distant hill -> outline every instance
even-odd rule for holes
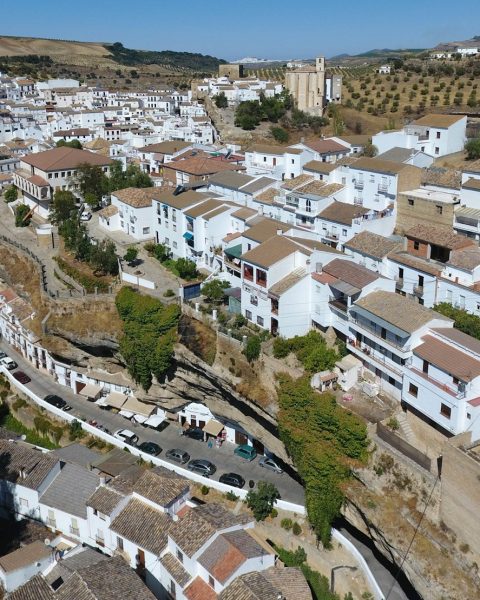
[[[158,65],[164,68],[182,70],[194,72],[213,72],[218,70],[218,65],[227,62],[218,58],[198,53],[178,52],[168,50],[156,51],[137,50],[125,48],[121,43],[89,42],[8,36],[0,36],[0,57],[8,57],[8,63],[15,62],[15,57],[31,57],[36,55],[44,57],[50,57],[54,63],[89,66],[112,67],[116,64],[129,66]]]
[[[452,50],[457,47],[463,47],[478,46],[480,40],[480,36],[474,36],[468,40],[449,42],[442,42],[437,45],[433,50]]]
[[[358,62],[363,59],[364,61],[371,62],[381,62],[395,57],[402,58],[415,56],[425,51],[425,49],[418,48],[408,49],[393,49],[385,48],[383,49],[374,49],[354,55],[343,53],[332,57],[328,59],[331,62],[340,63],[344,62],[353,63]]]

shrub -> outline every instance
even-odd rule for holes
[[[23,407],[28,405],[28,404],[23,398],[17,397],[15,401],[13,402],[12,407],[14,411],[17,411]]]
[[[292,528],[292,533],[297,536],[301,534],[302,533],[302,529],[298,522],[294,522]]]
[[[29,225],[31,220],[31,210],[27,205],[21,204],[15,208],[15,227],[25,227]]]
[[[278,510],[275,508],[274,507],[271,511],[269,516],[273,519],[277,517],[278,515]]]
[[[225,493],[225,498],[230,501],[234,502],[238,500],[239,498],[240,497],[233,492],[231,491],[229,491]]]
[[[85,432],[83,429],[81,423],[77,420],[75,419],[69,423],[69,439],[72,441],[81,438],[85,436]]]
[[[289,133],[282,127],[272,127],[271,126],[270,131],[273,137],[277,142],[282,143],[287,143],[289,138]]]
[[[175,292],[171,289],[169,288],[164,292],[163,296],[169,298],[167,297],[171,297],[175,296]]]
[[[256,521],[262,521],[271,514],[275,501],[279,499],[280,495],[276,487],[271,483],[259,481],[257,491],[250,490],[247,494],[246,499],[247,506],[251,509]]]
[[[202,485],[201,490],[201,494],[205,496],[209,494],[210,488],[208,486],[204,485]]]
[[[393,416],[388,420],[387,425],[392,431],[396,431],[398,430],[400,426],[399,422],[397,418]]]
[[[273,353],[274,357],[278,359],[285,358],[292,350],[290,342],[286,339],[281,337],[275,337],[273,345]]]
[[[253,361],[257,360],[260,355],[261,347],[261,342],[259,336],[249,336],[246,345],[243,351],[243,353],[249,362],[253,362]]]
[[[4,198],[7,203],[13,202],[17,200],[18,196],[18,191],[16,186],[14,185],[10,185],[4,193]]]
[[[291,530],[293,526],[293,522],[292,519],[288,518],[283,518],[281,521],[280,526],[287,531],[289,531]]]

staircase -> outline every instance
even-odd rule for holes
[[[401,412],[395,416],[398,422],[400,431],[403,436],[410,444],[415,445],[416,439],[412,429],[408,421],[405,413]]]

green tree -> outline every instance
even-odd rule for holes
[[[198,273],[196,265],[193,261],[185,258],[179,258],[175,263],[176,270],[181,278],[186,280],[190,280],[194,279],[198,277]]]
[[[74,217],[77,212],[76,199],[72,192],[56,189],[53,199],[50,205],[50,212],[49,216],[50,220],[53,224],[61,225],[69,219]]]
[[[465,149],[467,153],[467,160],[475,160],[480,158],[480,138],[476,138],[468,141],[465,145]]]
[[[8,203],[16,201],[18,198],[18,190],[16,186],[12,184],[7,189],[4,193],[4,197],[6,202]]]
[[[90,257],[89,262],[94,269],[102,273],[114,275],[118,274],[118,258],[116,254],[116,250],[115,243],[110,240],[103,240],[91,245]]]
[[[283,127],[272,127],[271,126],[270,131],[275,140],[280,143],[287,143],[289,138],[289,134],[288,133]]]
[[[68,147],[78,149],[82,149],[83,147],[81,143],[78,139],[74,139],[68,142],[62,139],[61,139],[56,142],[56,147]]]
[[[277,488],[272,483],[268,483],[263,481],[259,481],[257,487],[257,491],[251,490],[249,491],[246,497],[247,506],[251,509],[256,521],[262,521],[270,515],[276,501],[280,498],[280,494]]]
[[[264,115],[262,108],[259,101],[255,100],[256,101],[244,101],[239,103],[235,113],[235,125],[240,127],[245,130],[250,130],[255,129],[255,127],[259,125]]]
[[[15,208],[15,227],[25,227],[29,225],[31,220],[31,210],[29,206],[21,204]]]
[[[140,169],[137,165],[131,164],[124,171],[121,161],[114,161],[110,168],[110,176],[108,180],[109,190],[111,192],[131,187],[140,188],[152,187],[153,183],[150,177]]]
[[[249,362],[253,362],[253,361],[257,360],[260,355],[261,347],[261,341],[259,336],[251,336],[247,338],[247,342],[243,351],[244,354]]]
[[[365,144],[363,152],[364,156],[370,157],[374,157],[378,154],[378,150],[376,146],[372,144],[371,140]]]
[[[134,247],[135,246],[132,246],[128,247],[126,252],[124,256],[124,260],[130,264],[134,263],[136,260],[138,256],[138,248]]]
[[[74,179],[79,186],[80,192],[87,203],[93,208],[101,204],[102,196],[108,193],[110,188],[109,180],[107,176],[103,171],[101,167],[96,165],[82,164],[77,169],[77,173]]]
[[[156,244],[154,250],[153,249],[153,254],[157,260],[161,261],[159,262],[164,262],[170,258],[170,251],[168,247],[164,244]]]
[[[226,96],[224,92],[223,91],[218,94],[213,99],[217,108],[227,108],[228,106],[228,101]]]
[[[230,282],[223,280],[214,279],[202,285],[201,292],[209,302],[218,303],[222,301],[225,297],[225,290],[230,288]]]

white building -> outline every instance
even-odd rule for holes
[[[152,187],[150,188],[128,188],[111,193],[111,204],[98,212],[100,226],[109,231],[121,231],[129,235],[136,241],[144,241],[154,238],[154,228],[152,204],[154,198],[158,193],[158,188]]]

